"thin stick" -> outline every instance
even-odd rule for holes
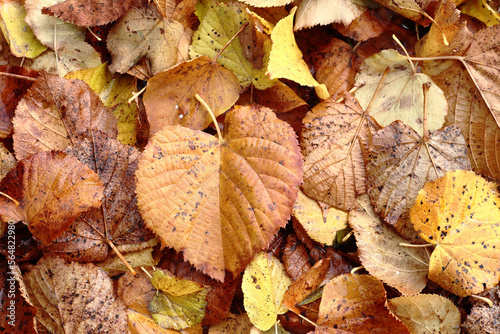
[[[125,265],[128,269],[133,275],[135,277],[137,277],[138,273],[132,268],[128,262],[123,256],[120,251],[119,251],[111,240],[107,239],[105,240],[115,253]]]
[[[0,195],[1,195],[9,199],[17,206],[21,205],[19,204],[21,203],[10,196],[6,194],[5,193],[0,191]]]
[[[195,93],[195,98],[203,105],[210,115],[216,128],[219,140],[220,140],[222,143],[223,139],[218,123],[214,114],[208,105],[202,98],[198,93]]]
[[[230,44],[244,29],[249,23],[247,21],[246,23],[242,25],[242,26],[238,31],[226,44],[216,55],[213,59],[213,62],[216,62],[218,58],[222,53]]]
[[[399,243],[399,246],[403,247],[414,248],[425,248],[430,247],[435,245],[428,243],[430,244],[413,244],[403,243]]]
[[[3,72],[0,71],[0,75],[6,76],[29,81],[35,81],[38,79],[30,77],[16,74],[11,73]]]

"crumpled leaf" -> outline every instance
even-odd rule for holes
[[[38,41],[30,27],[25,22],[26,11],[23,5],[20,1],[9,1],[0,3],[0,27],[10,46],[10,50],[14,56],[19,57],[35,58],[47,48]]]
[[[138,109],[136,103],[127,103],[137,86],[136,79],[130,76],[116,74],[112,75],[105,64],[101,64],[95,68],[85,69],[67,74],[64,78],[71,79],[79,79],[87,83],[99,96],[105,107],[112,110],[117,120],[117,131],[118,129],[117,139],[125,144],[135,144],[136,140]]]
[[[23,3],[26,10],[26,22],[31,28],[39,41],[53,50],[58,50],[66,44],[84,41],[86,28],[84,27],[79,27],[70,23],[64,22],[56,18],[42,14],[42,8],[65,1],[66,0],[27,0]]]
[[[240,29],[246,22],[250,23],[242,33],[250,40],[245,41],[249,49],[243,49],[243,37],[239,36],[224,50],[217,60],[218,63],[230,70],[238,77],[241,86],[245,88],[252,84],[258,89],[265,89],[271,87],[274,83],[265,75],[272,43],[267,35],[256,32],[254,20],[242,4],[233,2],[223,3],[210,1],[205,4],[198,2],[197,7],[197,14],[200,20],[200,24],[193,36],[193,41],[189,53],[193,58],[204,55],[213,59],[218,53]],[[259,50],[261,62],[254,63],[253,55],[255,50]]]
[[[357,199],[358,208],[350,211],[349,216],[349,223],[354,231],[360,259],[363,266],[370,274],[387,284],[395,288],[404,295],[414,295],[420,293],[425,287],[427,283],[427,275],[429,267],[429,254],[422,248],[414,248],[399,246],[406,241],[398,235],[390,228],[381,222],[375,213],[366,194]]]
[[[135,194],[134,174],[138,163],[139,153],[137,149],[131,146],[123,144],[117,140],[110,138],[102,132],[96,131],[82,141],[79,146],[73,148],[72,153],[76,156],[99,176],[105,187],[102,207],[91,210],[82,215],[70,226],[68,230],[44,249],[48,252],[52,252],[61,256],[83,262],[89,261],[100,262],[108,259],[110,248],[108,240],[114,243],[119,250],[124,253],[135,251],[154,246],[157,241],[151,241],[151,232],[145,229],[143,221],[137,207],[137,200]]]
[[[327,245],[331,245],[336,236],[337,232],[346,228],[347,226],[347,213],[332,207],[328,208],[325,213],[323,209],[318,202],[306,196],[303,192],[299,191],[298,196],[293,209],[293,214],[297,219],[310,237],[316,241]]]
[[[20,188],[12,197],[19,200],[23,213],[23,220],[28,226],[32,234],[47,244],[62,234],[76,218],[89,209],[100,205],[104,189],[98,175],[73,157],[61,152],[41,152],[20,161],[16,170],[7,175],[2,182],[2,187]],[[0,210],[5,214],[5,205],[15,205],[3,196],[0,200]],[[18,217],[13,217],[14,221],[19,221]]]
[[[431,256],[429,272],[429,279],[437,283],[442,287],[461,297],[468,296],[489,289],[498,284],[498,278],[500,274],[500,232],[498,226],[500,219],[500,198],[495,184],[487,181],[473,172],[460,170],[446,173],[443,177],[427,184],[420,192],[410,213],[411,220],[416,230],[424,240],[436,246]]]
[[[148,308],[155,322],[163,328],[182,329],[200,323],[204,316],[208,289],[194,282],[169,276],[161,271],[157,270],[153,274],[151,281],[154,287],[162,291],[154,295]]]
[[[113,283],[107,274],[98,267],[92,264],[83,265],[75,263],[67,264],[62,259],[51,257],[47,258],[43,257],[30,272],[23,276],[32,302],[37,308],[36,320],[38,324],[46,328],[49,332],[58,333],[125,333],[127,326],[127,319],[123,302],[117,298],[113,291]]]
[[[303,0],[298,6],[294,29],[296,31],[305,28],[309,28],[318,25],[325,25],[338,22],[347,26],[357,17],[361,15],[366,9],[362,6],[360,6],[360,2],[354,2],[350,0]]]
[[[356,85],[362,85],[354,94],[362,107],[366,108],[370,104],[372,117],[382,126],[386,126],[397,120],[401,121],[412,128],[421,135],[423,134],[423,113],[424,95],[422,87],[424,83],[430,82],[431,84],[428,94],[427,111],[427,129],[432,132],[442,128],[448,109],[447,101],[442,90],[432,82],[428,76],[422,73],[413,73],[412,67],[405,57],[401,55],[395,50],[385,50],[364,60],[360,70],[356,77]],[[382,83],[379,93],[374,97],[374,93],[379,85],[382,75],[388,66],[390,70]]]
[[[313,77],[306,63],[302,58],[302,53],[296,43],[293,31],[293,23],[296,7],[294,7],[288,16],[279,21],[276,25],[271,35],[272,47],[266,74],[272,79],[281,78],[288,79],[298,83],[301,85],[315,87],[317,95],[322,99],[328,98],[329,94],[325,85],[318,83]]]
[[[265,252],[261,252],[255,256],[251,263],[247,267],[243,275],[242,286],[244,297],[244,306],[251,322],[259,329],[263,331],[267,331],[275,324],[278,315],[286,312],[287,310],[282,304],[283,297],[285,292],[292,282],[286,273],[283,266],[277,258]]]
[[[365,334],[377,332],[398,333],[410,333],[404,324],[393,315],[386,306],[386,294],[382,282],[372,276],[366,275],[345,274],[338,276],[333,279],[325,286],[319,312],[319,317],[315,333],[354,333]]]
[[[225,136],[223,143],[211,135],[178,126],[166,127],[151,138],[142,155],[136,175],[139,207],[148,227],[159,236],[163,244],[183,252],[184,258],[204,273],[218,280],[224,280],[224,268],[236,275],[246,266],[257,251],[267,246],[279,228],[284,226],[289,218],[297,193],[297,187],[302,179],[302,161],[295,134],[289,125],[277,119],[274,113],[267,108],[252,106],[241,107],[237,106],[226,115],[224,128]]]
[[[66,0],[66,1],[42,8],[42,13],[54,16],[59,18],[62,20],[81,26],[89,26],[104,25],[116,20],[126,12],[132,3],[132,0],[88,0],[84,1],[78,0]]]
[[[404,322],[410,331],[415,334],[442,333],[459,334],[461,321],[460,312],[456,306],[448,299],[438,295],[421,294],[410,297],[399,297],[388,300],[388,308],[403,322]]]
[[[460,7],[460,11],[463,13],[476,18],[484,23],[489,27],[500,23],[500,15],[497,11],[490,7],[487,1],[483,0],[468,0]]]
[[[202,99],[206,102],[216,117],[228,110],[239,98],[240,86],[237,78],[232,72],[217,64],[207,57],[203,56],[180,64],[156,75],[149,80],[146,92],[144,96],[144,102],[152,135],[167,125],[180,125],[196,130],[203,130],[212,122],[212,118],[206,109],[195,99],[195,94],[199,94]]]
[[[423,188],[425,183],[435,180],[449,171],[460,169],[465,170],[470,168],[470,163],[466,154],[467,148],[460,130],[456,125],[452,125],[422,138],[412,129],[398,121],[378,131],[373,137],[368,150],[366,170],[367,176],[367,191],[373,205],[375,212],[380,213],[386,222],[394,226],[400,235],[409,240],[415,240],[416,235],[408,219],[409,211],[415,202],[419,191]]]
[[[307,196],[343,210],[348,210],[354,206],[356,195],[365,193],[365,166],[363,158],[363,153],[370,138],[380,127],[370,115],[370,110],[363,111],[358,102],[347,92],[344,103],[337,103],[331,98],[317,105],[304,117],[301,144],[304,157],[304,182],[302,189]]]
[[[84,83],[78,80],[69,80],[47,74],[41,74],[37,80],[19,102],[13,122],[14,130],[14,147],[16,158],[20,160],[39,151],[63,150],[70,146],[78,146],[84,135],[93,130],[100,130],[112,137],[116,137],[116,120],[113,114],[103,106],[98,96]]]
[[[112,57],[112,62],[108,69],[113,73],[117,72],[122,73],[127,72],[131,67],[135,65],[140,58],[146,56],[150,62],[153,75],[165,70],[178,62],[178,47],[185,28],[181,23],[171,20],[165,20],[154,11],[147,7],[138,8],[133,6],[118,22],[114,24],[107,36],[107,47]]]

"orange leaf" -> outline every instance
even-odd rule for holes
[[[289,218],[302,176],[302,160],[294,132],[287,124],[279,120],[269,109],[262,107],[237,107],[227,114],[225,121],[225,138],[222,142],[208,134],[177,126],[168,126],[151,138],[143,154],[136,173],[138,201],[139,207],[148,227],[160,237],[163,244],[183,252],[185,258],[201,271],[218,280],[224,280],[224,268],[236,274],[248,264],[255,253],[267,246],[279,228],[284,226]]]

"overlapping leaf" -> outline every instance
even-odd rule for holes
[[[365,8],[356,3],[351,1],[337,0],[332,1],[328,0],[305,0],[299,3],[297,11],[297,16],[294,27],[294,30],[299,30],[312,27],[316,25],[325,25],[338,22],[346,26],[350,24],[354,19],[362,14]]]
[[[497,285],[500,272],[500,231],[498,226],[500,218],[500,198],[495,184],[487,181],[473,172],[467,171],[454,171],[446,174],[441,178],[427,184],[420,192],[410,213],[412,222],[417,231],[424,240],[436,246],[430,258],[429,278],[444,288],[459,296],[466,296],[483,291]]]
[[[345,103],[336,103],[332,98],[317,105],[303,119],[302,145],[304,158],[304,181],[303,190],[305,194],[312,198],[323,202],[340,209],[347,210],[353,207],[356,195],[365,193],[365,167],[363,157],[363,152],[366,148],[366,144],[374,132],[378,130],[379,126],[375,120],[369,116],[369,111],[363,111],[357,102],[350,94],[346,94]]]
[[[394,226],[400,235],[408,239],[414,239],[416,236],[408,220],[408,214],[415,201],[419,191],[426,182],[432,181],[442,176],[448,171],[460,169],[470,169],[470,164],[466,152],[466,145],[459,128],[455,125],[449,126],[422,138],[411,128],[398,121],[378,131],[374,136],[368,150],[367,177],[367,189],[375,211],[383,216],[385,221]]]
[[[224,280],[224,268],[234,273],[239,273],[257,252],[266,246],[279,228],[285,225],[290,215],[297,193],[297,187],[302,179],[302,163],[297,141],[292,129],[288,125],[277,119],[269,109],[251,106],[236,108],[225,116],[225,138],[223,142],[208,134],[176,126],[167,127],[152,137],[143,154],[137,172],[137,190],[139,207],[147,225],[161,238],[163,244],[183,252],[184,258],[208,275],[219,280]]]

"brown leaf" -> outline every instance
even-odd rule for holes
[[[148,242],[152,236],[150,232],[145,229],[136,203],[134,175],[138,162],[139,153],[137,149],[131,146],[123,144],[117,140],[110,138],[100,131],[91,132],[91,137],[86,138],[82,141],[80,146],[74,148],[73,153],[92,170],[98,174],[105,187],[102,207],[89,211],[77,219],[68,230],[51,244],[44,247],[45,251],[53,252],[65,257],[82,262],[91,261],[100,262],[105,260],[109,251],[108,240],[112,241],[123,252],[139,250],[151,246]]]
[[[89,209],[100,205],[103,194],[103,186],[99,176],[75,158],[62,152],[41,152],[20,161],[16,169],[9,174],[1,183],[7,185],[17,183],[19,188],[14,195],[20,200],[23,211],[24,221],[28,226],[33,235],[47,244],[61,235],[77,217]],[[0,203],[8,200],[4,198],[0,198]]]
[[[69,80],[48,74],[41,74],[35,83],[28,91],[18,104],[13,122],[14,128],[14,147],[16,158],[20,160],[39,151],[63,150],[70,146],[78,146],[85,134],[91,130],[100,130],[115,138],[117,133],[117,122],[112,112],[105,108],[97,94],[86,84],[79,80]]]
[[[304,158],[304,183],[302,187],[305,194],[312,198],[343,210],[347,210],[353,207],[356,195],[365,193],[365,169],[363,157],[363,152],[366,148],[366,144],[374,132],[380,128],[377,122],[370,117],[367,112],[363,111],[354,97],[347,93],[345,103],[337,103],[330,99],[319,104],[310,111],[303,120],[303,128],[301,145]]]
[[[497,333],[500,326],[500,306],[496,305],[491,306],[493,307],[485,306],[474,306],[462,325],[462,327],[466,333],[471,334],[493,334]]]
[[[278,80],[275,85],[267,89],[263,90],[257,90],[253,91],[253,97],[257,103],[269,108],[278,113],[284,113],[300,107],[304,107],[308,104],[294,92],[290,87]]]
[[[282,262],[288,275],[292,280],[292,282],[296,280],[300,277],[312,267],[309,261],[309,256],[307,250],[303,244],[293,235],[289,235],[284,250]]]
[[[216,138],[205,133],[177,126],[166,127],[151,138],[142,156],[136,175],[139,207],[148,227],[160,236],[163,244],[183,252],[184,257],[198,269],[216,279],[224,280],[224,268],[237,275],[247,265],[255,253],[267,246],[279,228],[285,225],[290,216],[302,175],[302,162],[295,135],[290,127],[278,119],[269,109],[262,107],[235,107],[225,118],[225,139],[222,143]]]
[[[144,102],[152,135],[168,125],[180,125],[197,130],[205,129],[212,121],[210,114],[195,98],[196,92],[207,103],[216,117],[231,108],[238,98],[240,89],[238,79],[232,72],[217,64],[207,57],[203,56],[180,64],[156,75],[149,80],[146,92],[144,96]]]
[[[413,205],[420,189],[422,189],[425,183],[436,179],[442,176],[448,171],[460,169],[466,170],[471,168],[466,153],[466,145],[459,129],[456,125],[450,126],[422,138],[413,129],[397,121],[375,133],[369,148],[367,158],[367,187],[375,212],[380,213],[386,222],[394,226],[400,235],[407,239],[416,239],[416,234],[408,219],[409,210]]]
[[[0,163],[1,161],[0,168],[0,181],[13,169],[14,169],[17,163],[17,162],[13,155],[6,148],[3,144],[4,143],[0,143]]]
[[[23,276],[32,302],[37,308],[36,321],[50,332],[61,333],[122,333],[126,331],[127,321],[124,303],[114,295],[112,282],[108,275],[98,267],[92,264],[83,265],[75,263],[67,264],[61,258],[42,258],[30,272]]]
[[[383,7],[382,7],[364,11],[360,16],[356,18],[347,26],[339,23],[334,23],[334,28],[339,31],[343,35],[360,42],[380,36],[383,32],[387,30],[391,19],[391,13]]]
[[[78,0],[67,0],[48,7],[42,7],[42,13],[60,18],[62,20],[81,26],[89,26],[104,25],[116,20],[126,12],[132,3],[132,0],[88,0],[84,1]]]

